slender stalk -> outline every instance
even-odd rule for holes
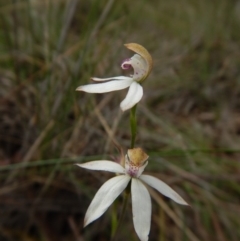
[[[137,105],[135,105],[131,110],[130,115],[130,119],[131,135],[131,148],[134,148],[136,136],[137,130],[136,115],[136,111]]]
[[[117,234],[121,225],[123,218],[126,212],[127,202],[128,204],[129,195],[131,191],[131,186],[130,182],[126,189],[125,193],[124,194],[124,200],[123,204],[120,218],[118,224],[116,228],[113,232],[112,238],[111,241],[115,241],[117,236]],[[130,116],[130,120],[131,138],[131,148],[134,148],[135,144],[135,142],[137,131],[136,113],[137,104],[135,106],[131,108]]]
[[[119,231],[119,229],[122,223],[122,221],[126,212],[127,205],[129,197],[130,191],[131,182],[130,182],[127,187],[125,192],[124,193],[124,199],[121,212],[121,215],[119,219],[117,227],[113,235],[112,234],[112,238],[111,241],[115,241],[117,236],[117,234]]]

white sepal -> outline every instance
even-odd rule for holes
[[[103,184],[94,197],[86,213],[84,221],[84,227],[95,220],[101,216],[114,201],[122,192],[126,187],[130,180],[130,177],[126,175],[121,175],[112,178]]]
[[[98,161],[93,161],[85,163],[79,164],[75,164],[78,166],[82,168],[88,169],[91,170],[106,171],[116,173],[120,173],[124,174],[125,173],[125,169],[119,164],[115,162],[106,160],[96,160]]]
[[[169,186],[165,183],[158,179],[152,176],[146,175],[142,175],[138,178],[140,179],[146,183],[150,186],[154,188],[158,191],[165,196],[169,197],[169,198],[178,203],[184,205],[188,205],[179,194],[178,194]]]
[[[133,79],[131,77],[121,76],[115,76],[117,77],[102,78],[94,77],[90,78],[94,81],[101,82],[113,80],[117,80],[122,81],[120,80],[125,80],[130,79],[128,80]]]
[[[122,110],[123,111],[124,111],[131,108],[140,101],[143,95],[143,89],[141,85],[136,82],[132,82],[132,84],[131,84],[128,92],[125,98],[121,103],[120,106]]]
[[[132,78],[126,77],[120,81],[119,80],[115,80],[108,82],[104,83],[92,84],[80,86],[75,90],[79,91],[82,91],[90,93],[103,93],[120,90],[124,89],[128,87],[132,84],[133,80]]]
[[[131,188],[132,202],[133,221],[135,230],[137,234],[141,241],[147,241],[150,229],[151,221],[151,199],[149,193],[147,189],[141,182],[141,181],[135,178],[132,178]]]

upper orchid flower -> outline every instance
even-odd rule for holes
[[[141,148],[135,148],[133,149],[129,149],[125,157],[125,168],[119,164],[108,160],[94,161],[82,164],[76,164],[81,167],[92,170],[99,170],[122,174],[112,178],[103,184],[94,197],[86,213],[84,223],[84,227],[101,216],[127,186],[131,180],[131,187],[132,207],[134,228],[141,241],[147,241],[150,229],[151,215],[151,199],[148,191],[143,182],[154,188],[161,193],[178,203],[184,205],[188,205],[175,191],[166,184],[153,176],[145,175],[141,175],[148,163],[147,161],[148,157],[146,153],[143,152]]]
[[[122,69],[128,69],[132,67],[134,71],[133,75],[129,77],[124,76],[120,76],[107,78],[98,78],[96,77],[90,78],[94,81],[102,82],[105,81],[111,81],[109,82],[79,86],[76,90],[78,91],[82,91],[90,93],[104,93],[124,89],[130,87],[126,97],[121,103],[120,106],[123,111],[131,108],[140,101],[143,95],[143,89],[140,84],[149,74],[152,68],[152,58],[148,51],[142,46],[138,44],[134,43],[128,43],[124,46],[136,53],[131,58],[124,60],[121,65]]]

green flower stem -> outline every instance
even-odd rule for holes
[[[118,222],[117,228],[115,230],[114,235],[113,233],[111,241],[114,241],[116,239],[117,235],[117,234],[119,231],[119,229],[122,223],[122,221],[126,212],[127,205],[130,194],[131,188],[131,183],[130,181],[124,193],[124,199],[122,208],[121,213],[121,215]]]
[[[135,107],[132,107],[130,114],[130,119],[131,135],[131,148],[134,148],[136,136],[137,130],[136,115],[136,111],[137,105],[133,106]]]
[[[126,190],[124,194],[124,200],[122,208],[121,215],[119,221],[117,225],[117,227],[116,228],[114,224],[113,226],[113,233],[111,241],[113,241],[115,240],[120,227],[124,216],[126,212],[127,205],[131,190],[131,182],[130,182],[126,189]],[[136,104],[135,106],[131,108],[130,115],[130,119],[131,137],[131,149],[134,148],[135,144],[135,142],[137,131],[136,111],[137,106]]]

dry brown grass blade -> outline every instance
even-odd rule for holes
[[[27,164],[33,156],[36,151],[37,150],[44,139],[49,131],[53,128],[55,122],[53,121],[55,120],[51,120],[35,141],[29,150],[23,158],[22,161],[22,163]],[[14,170],[10,175],[7,180],[7,182],[11,182],[18,172],[18,170]]]
[[[94,39],[99,29],[104,22],[109,12],[110,11],[115,0],[109,0],[106,5],[100,17],[91,34],[90,40],[91,38],[91,40]]]
[[[94,112],[98,118],[103,127],[108,135],[109,139],[117,146],[120,147],[120,145],[116,138],[114,138],[114,134],[115,134],[113,130],[111,129],[106,120],[101,113],[98,108],[97,106],[94,110]]]
[[[213,223],[216,233],[217,239],[220,241],[227,241],[226,237],[225,236],[218,218],[214,212],[210,211],[211,213],[211,215]]]
[[[5,195],[11,193],[16,190],[19,189],[19,183],[15,183],[10,185],[5,186],[0,189],[0,196],[3,195]],[[24,184],[21,184],[21,188],[22,188],[26,187],[30,184],[28,183]]]
[[[119,123],[121,119],[123,114],[121,110],[119,109],[118,113],[114,119],[113,118],[113,122],[111,130],[112,136],[109,136],[105,146],[104,148],[104,152],[107,153],[108,153],[109,149],[110,149],[110,145],[112,141],[113,136],[115,136],[117,129]]]
[[[63,149],[62,154],[61,152],[61,157],[68,156],[68,153],[72,146],[74,146],[77,142],[78,137],[81,129],[81,127],[83,123],[83,119],[84,118],[80,117],[75,126],[72,132],[72,135],[71,136],[64,146]]]
[[[212,191],[213,192],[218,195],[223,196],[227,195],[225,194],[227,193],[214,186],[208,183],[204,180],[197,176],[189,172],[182,169],[175,165],[168,162],[165,162],[168,164],[166,164],[168,168],[182,177],[196,184],[197,185],[202,187],[206,189],[207,191],[210,187]]]
[[[158,204],[167,214],[175,223],[181,230],[184,226],[184,230],[186,234],[189,239],[189,240],[194,241],[200,241],[195,235],[189,228],[185,227],[182,221],[169,207],[163,200],[164,199],[160,198],[156,191],[149,189],[149,191],[154,200],[158,203]]]
[[[71,215],[68,219],[68,222],[71,229],[75,237],[75,240],[78,241],[84,241],[84,237],[83,239],[82,235],[80,235],[79,231],[79,227],[77,226],[72,216]]]

